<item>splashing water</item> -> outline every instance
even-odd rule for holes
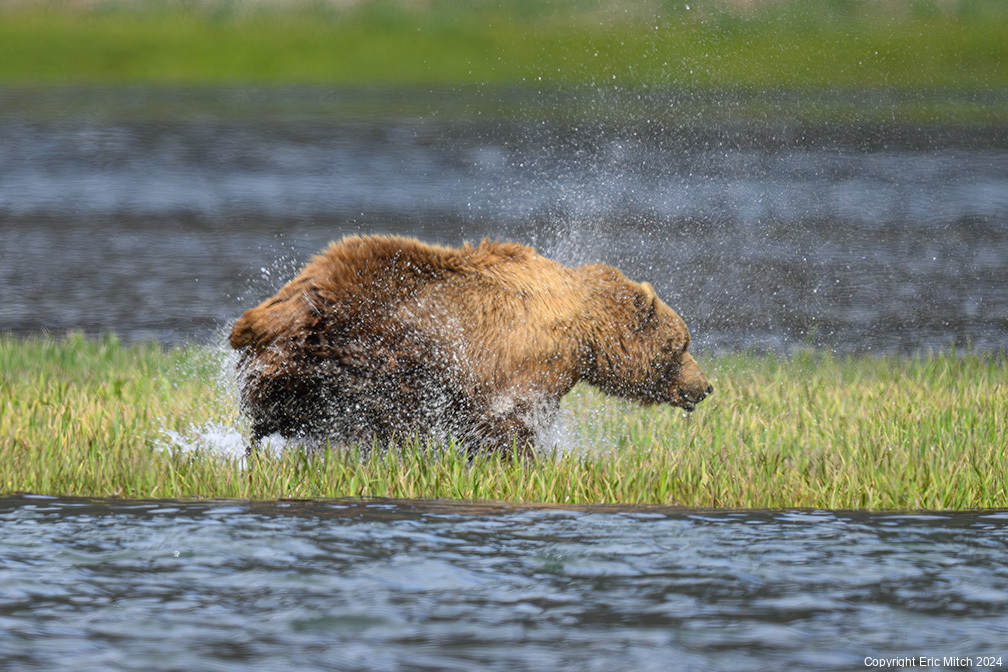
[[[218,457],[228,461],[244,461],[248,442],[239,429],[223,422],[212,422],[201,425],[192,422],[184,432],[162,428],[162,447],[170,451],[178,450],[184,453],[194,453]]]
[[[167,420],[163,419],[159,447],[167,453],[197,454],[227,461],[233,461],[244,467],[250,444],[247,429],[238,411],[239,399],[238,377],[236,371],[237,355],[228,345],[227,328],[221,327],[216,332],[211,345],[206,346],[206,352],[214,366],[214,375],[207,383],[206,407],[211,409],[211,417],[205,420],[191,422],[183,429],[173,429],[167,426]],[[297,446],[277,434],[263,439],[256,449],[271,455],[278,455]],[[275,269],[289,262],[281,258],[268,269],[263,269],[263,280],[268,281],[274,274]],[[193,376],[195,372],[178,370],[175,376]]]

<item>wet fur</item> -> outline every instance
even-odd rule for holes
[[[474,450],[531,450],[537,429],[551,422],[562,396],[582,379],[606,392],[648,403],[667,403],[690,408],[710,392],[710,385],[687,351],[690,335],[682,319],[656,296],[650,285],[632,282],[614,268],[598,264],[569,268],[540,256],[532,248],[515,243],[490,241],[451,249],[401,237],[353,236],[331,244],[274,296],[242,315],[231,330],[230,344],[240,352],[241,408],[252,420],[254,439],[276,432],[291,437],[370,445],[418,434],[449,435]]]

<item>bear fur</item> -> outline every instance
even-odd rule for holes
[[[517,243],[483,240],[478,246],[444,247],[396,236],[352,236],[331,244],[275,295],[242,315],[233,326],[229,344],[240,353],[238,365],[242,411],[251,419],[254,442],[275,431],[288,438],[370,446],[413,435],[450,437],[472,450],[531,451],[537,429],[549,425],[562,397],[582,379],[607,393],[648,403],[664,403],[690,410],[713,390],[689,352],[690,334],[682,318],[658,298],[650,284],[630,281],[617,269],[597,263],[570,268],[538,255],[534,249]]]

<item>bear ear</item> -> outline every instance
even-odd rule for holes
[[[641,283],[639,290],[634,297],[633,301],[635,310],[635,330],[640,331],[646,328],[653,323],[657,309],[657,296],[652,286],[648,283]]]

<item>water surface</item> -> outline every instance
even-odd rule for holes
[[[731,113],[758,103],[739,95],[695,105],[682,93],[592,101],[612,114],[578,115],[574,102],[560,99],[556,110],[540,101],[530,115],[482,114],[491,95],[385,95],[362,103],[351,92],[300,90],[66,89],[0,93],[0,327],[21,334],[72,329],[170,341],[210,338],[251,304],[271,294],[328,241],[350,233],[401,233],[451,245],[488,236],[524,241],[567,264],[604,260],[653,285],[690,325],[697,348],[792,348],[812,344],[849,352],[884,351],[912,352],[951,344],[995,351],[1008,343],[1008,129],[995,123],[881,123],[886,101],[863,96],[857,117],[805,122],[788,115],[796,101],[766,93],[759,101],[771,113]],[[529,104],[501,95],[496,106]]]
[[[917,515],[801,511],[745,512],[593,507],[574,510],[415,502],[234,502],[118,501],[9,497],[0,501],[0,668],[24,670],[287,670],[666,670],[863,669],[865,657],[919,656],[948,657],[1008,656],[1008,513],[984,512]]]

